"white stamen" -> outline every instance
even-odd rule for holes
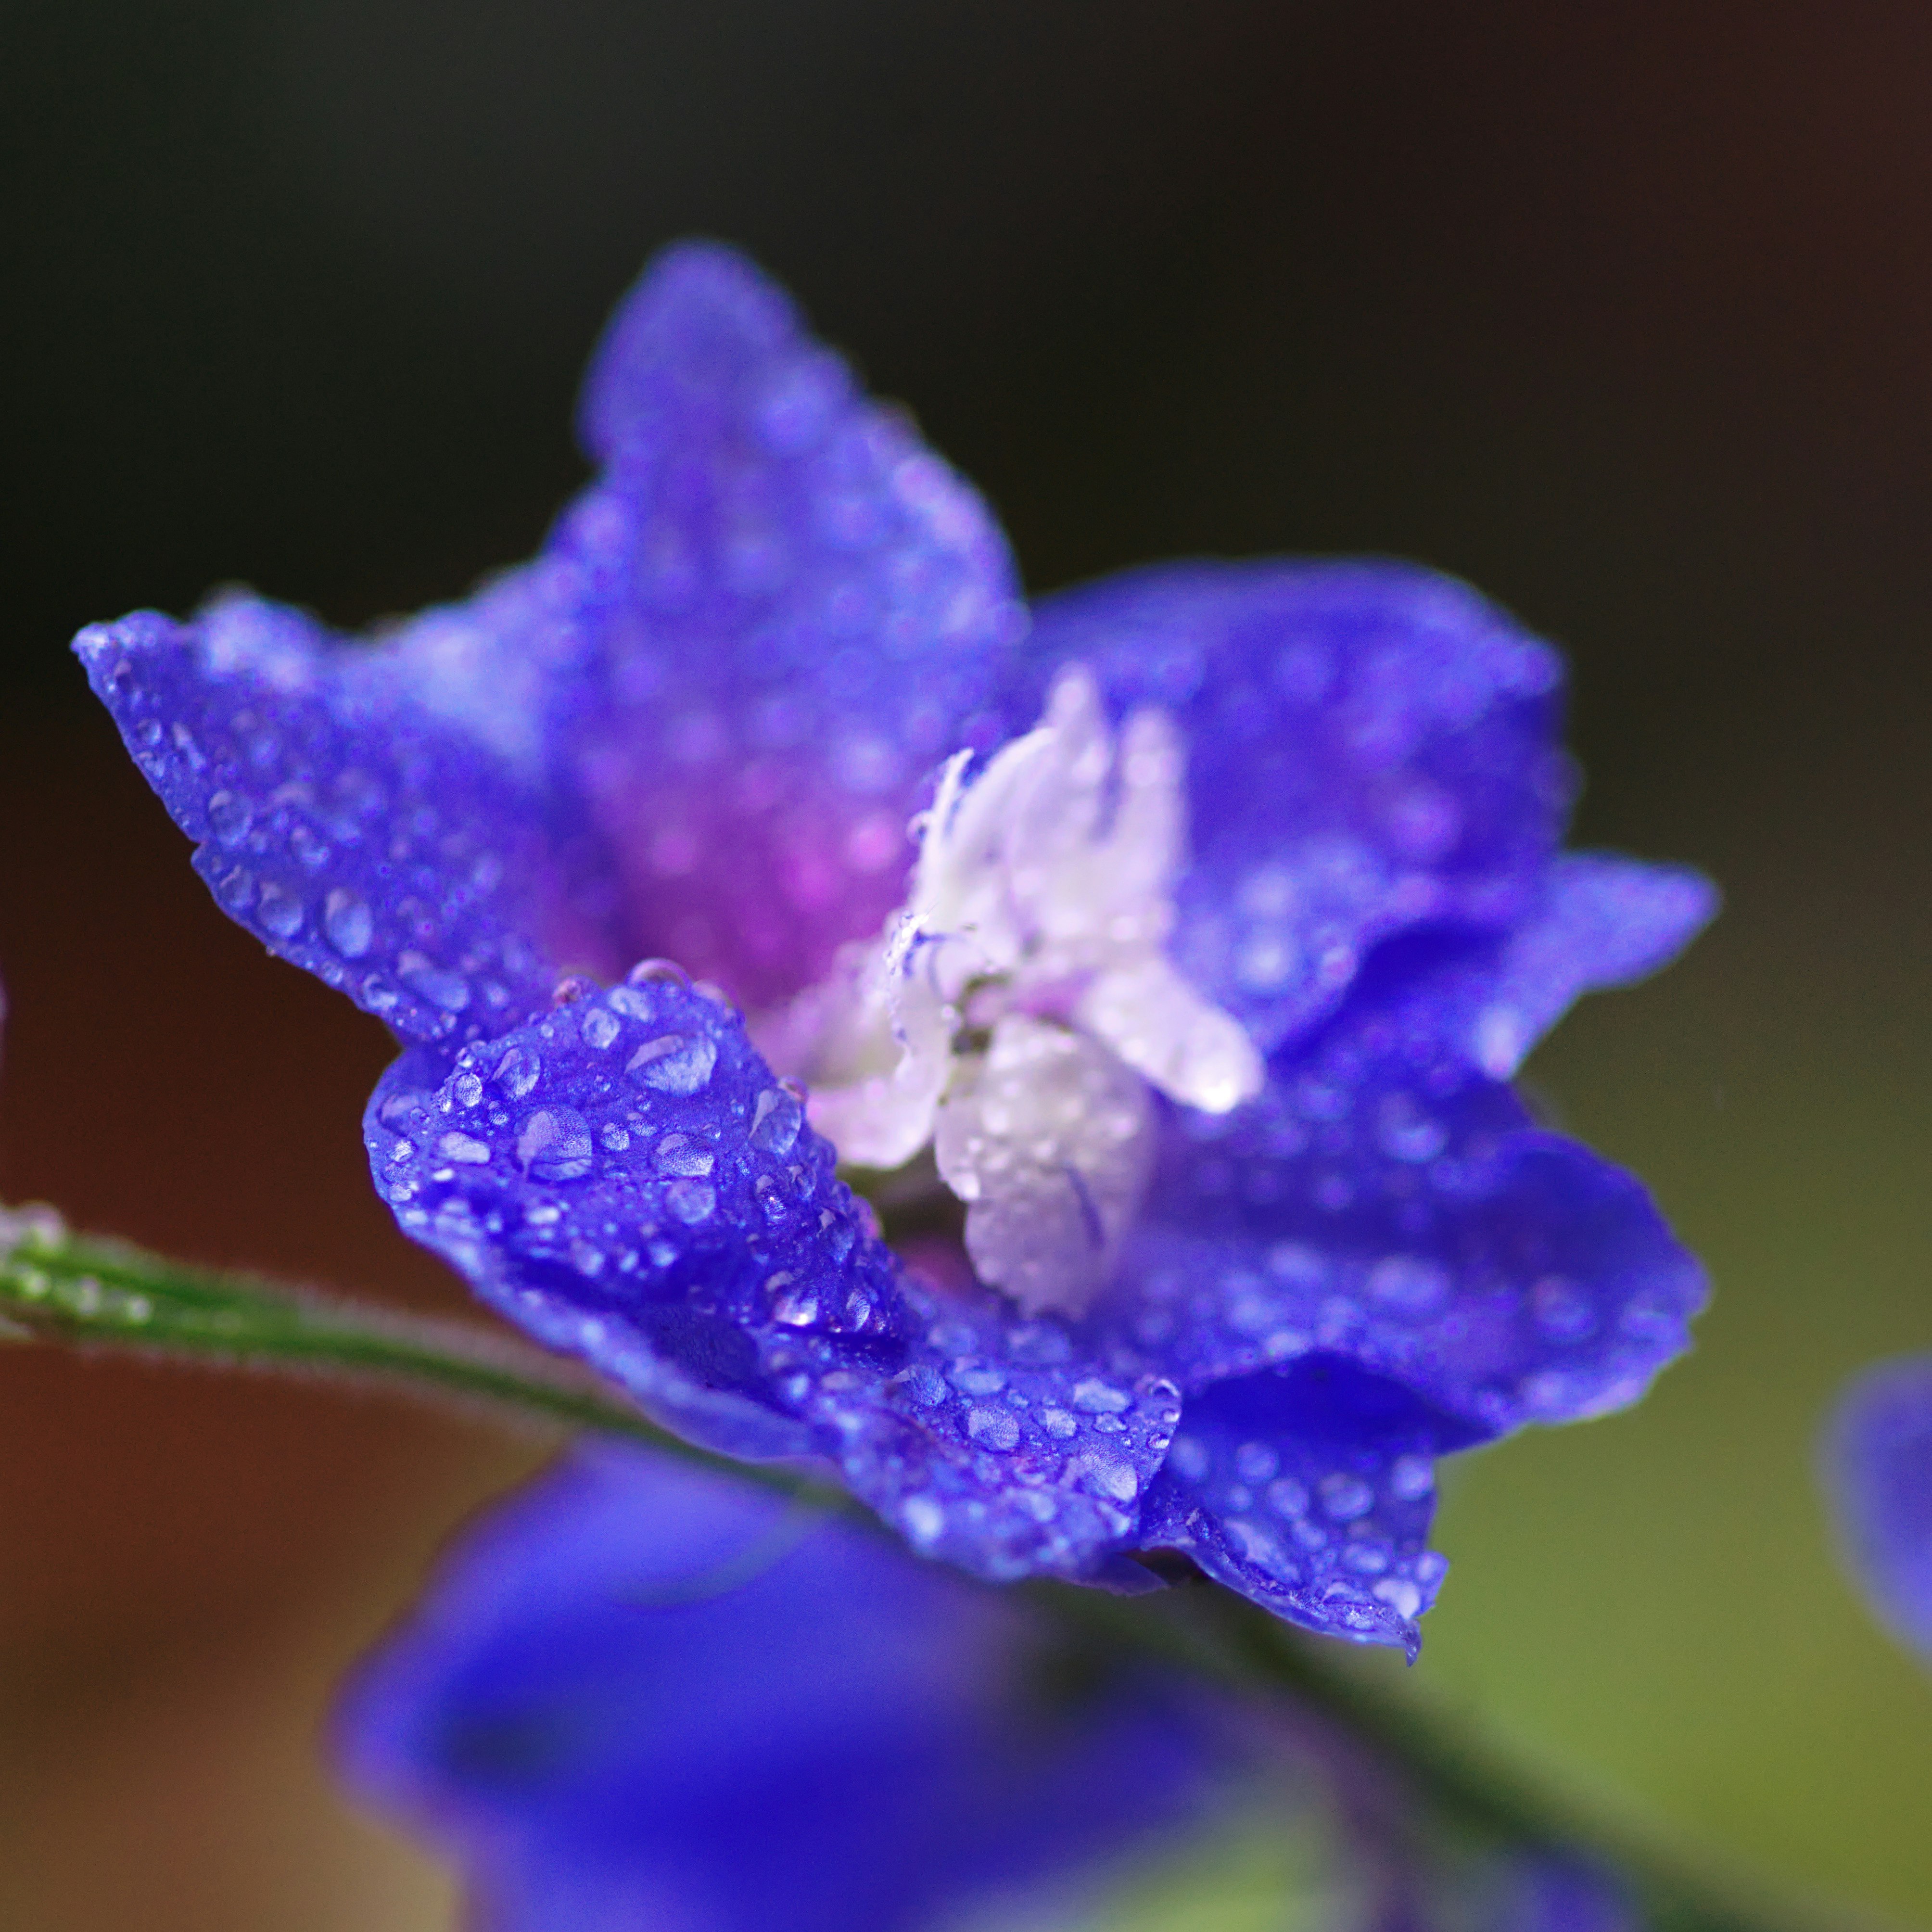
[[[1169,719],[1151,708],[1131,715],[1115,745],[1092,676],[1076,666],[1054,684],[1041,726],[1001,749],[969,784],[964,752],[945,766],[933,808],[915,827],[922,842],[906,904],[872,946],[850,949],[830,980],[764,1023],[760,1037],[775,1060],[811,1082],[810,1116],[849,1164],[892,1169],[933,1141],[941,1177],[968,1205],[966,1243],[978,1272],[1028,1308],[1078,1313],[1108,1277],[1148,1175],[1154,1118],[1142,1082],[1186,1106],[1225,1113],[1260,1091],[1264,1064],[1242,1027],[1182,978],[1163,950],[1174,918],[1172,887],[1186,860],[1184,749]]]

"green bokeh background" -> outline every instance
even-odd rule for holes
[[[1036,588],[1176,553],[1370,550],[1414,556],[1470,578],[1570,652],[1584,840],[1700,864],[1726,889],[1724,917],[1671,974],[1574,1014],[1529,1070],[1558,1122],[1643,1174],[1716,1282],[1696,1353],[1636,1412],[1472,1457],[1448,1489],[1438,1539],[1454,1564],[1417,1673],[1484,1736],[1719,1858],[1898,1923],[1932,1924],[1932,1680],[1876,1632],[1839,1576],[1813,1471],[1817,1427],[1844,1376],[1876,1354],[1932,1346],[1932,17],[1917,5],[1390,4],[554,0],[187,0],[172,7],[20,0],[0,10],[0,460],[11,466],[0,729],[0,968],[10,1004],[0,1114],[0,1198],[55,1198],[80,1222],[172,1250],[456,1308],[459,1291],[399,1239],[368,1192],[355,1130],[382,1036],[225,926],[63,652],[77,624],[144,603],[180,610],[231,577],[353,622],[447,595],[526,550],[580,472],[565,428],[578,368],[605,310],[652,245],[698,230],[750,246],[997,505]],[[241,1386],[13,1351],[0,1358],[0,1922],[25,1932],[376,1932],[449,1923],[446,1882],[329,1796],[314,1742],[332,1678],[407,1598],[438,1539],[538,1453],[463,1423],[324,1390]],[[1276,1848],[1230,1861],[1225,1900],[1191,1878],[1186,1926],[1246,1927]]]

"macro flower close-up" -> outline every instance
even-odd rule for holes
[[[1625,1405],[1684,1347],[1702,1280],[1634,1180],[1535,1123],[1508,1077],[1576,996],[1660,965],[1710,916],[1710,889],[1688,872],[1558,849],[1570,791],[1555,655],[1461,584],[1392,562],[1188,564],[1133,573],[1025,609],[1000,532],[973,494],[806,334],[784,296],[729,251],[693,244],[653,266],[613,320],[586,383],[580,434],[602,470],[529,565],[358,646],[288,608],[228,592],[188,624],[141,614],[81,634],[88,673],[232,917],[387,1022],[406,1049],[371,1100],[366,1131],[376,1181],[406,1231],[449,1259],[501,1314],[619,1382],[658,1421],[732,1454],[821,1457],[917,1549],[997,1580],[1039,1574],[1142,1588],[1129,1553],[1166,1548],[1308,1628],[1413,1650],[1445,1565],[1426,1546],[1438,1457],[1512,1431]]]
[[[10,576],[0,721],[0,1924],[10,1932],[1899,1932],[1932,1924],[1932,1192],[1930,652],[1932,16],[1898,3],[1863,10],[976,0],[970,7],[610,0],[110,0],[6,10],[0,68]]]

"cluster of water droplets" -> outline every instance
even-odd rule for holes
[[[1294,1615],[1366,1637],[1410,1626],[1433,1600],[1448,1565],[1425,1546],[1436,1490],[1432,1458],[1420,1449],[1390,1454],[1369,1446],[1346,1451],[1288,1432],[1270,1439],[1226,1440],[1206,1429],[1175,1436],[1168,1465],[1214,1521],[1211,1534],[1251,1593],[1274,1599]]]
[[[500,773],[395,707],[377,683],[380,660],[336,662],[299,615],[238,596],[212,605],[190,628],[144,615],[82,633],[77,646],[140,767],[199,846],[195,862],[225,910],[278,952],[344,992],[410,1039],[443,1041],[488,1036],[529,1009],[542,976],[532,918],[506,918],[502,891],[512,873],[526,880],[531,820]]]

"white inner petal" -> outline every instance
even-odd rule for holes
[[[968,752],[949,761],[932,810],[914,826],[921,844],[906,904],[874,944],[848,949],[829,980],[758,1023],[758,1040],[775,1064],[811,1083],[810,1115],[848,1164],[892,1170],[933,1142],[940,1177],[968,1206],[966,1242],[977,1271],[1028,1309],[1079,1312],[1106,1282],[1148,1180],[1154,1115],[1148,1085],[1183,1105],[1225,1113],[1259,1092],[1264,1064],[1243,1028],[1180,976],[1164,950],[1174,919],[1173,887],[1187,860],[1184,747],[1170,719],[1150,707],[1131,715],[1115,741],[1091,675],[1076,666],[1056,681],[1040,727],[1005,746],[969,782]]]
[[[1144,1083],[1096,1040],[1063,1027],[1012,1012],[996,1023],[988,1052],[962,1064],[938,1110],[934,1148],[940,1175],[967,1205],[964,1244],[980,1278],[1010,1294],[1029,1316],[1048,1310],[1078,1316],[1108,1278],[1144,1187],[1152,1154],[1152,1112]]]

